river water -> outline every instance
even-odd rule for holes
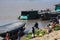
[[[46,20],[44,21],[43,21],[39,19],[34,19],[36,20],[0,20],[0,26],[6,25],[7,23],[7,25],[10,24],[14,23],[17,22],[15,23],[21,22],[19,23],[23,22],[21,23],[26,23],[25,27],[27,28],[23,31],[26,33],[27,33],[32,30],[32,28],[36,22],[38,22],[38,26],[39,28],[43,28],[47,26],[50,22]]]
[[[38,27],[41,28],[47,27],[47,26],[50,22],[47,20],[43,21],[39,19],[35,19],[37,20],[21,20],[18,22],[25,22],[27,24],[25,26],[26,28],[24,32],[26,32],[26,33],[30,31],[31,31],[32,28],[37,21],[38,23]]]
[[[36,20],[8,20],[0,21],[0,26],[2,26],[6,24],[10,24],[16,22],[20,21],[18,22],[22,23],[20,22],[25,23],[27,24],[25,26],[26,28],[24,32],[26,32],[26,33],[31,30],[35,23],[38,22],[38,27],[41,28],[47,27],[47,26],[50,22],[47,20],[43,21],[39,19],[34,19]]]

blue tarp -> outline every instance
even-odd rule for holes
[[[21,16],[20,19],[28,19],[28,16]]]
[[[55,10],[58,12],[60,11],[60,6],[56,6]]]
[[[58,12],[60,11],[60,9],[55,10]]]

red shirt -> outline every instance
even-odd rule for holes
[[[6,36],[5,40],[9,40],[9,38],[10,37]]]

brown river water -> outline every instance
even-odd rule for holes
[[[41,21],[43,20],[37,19],[33,20],[20,20],[20,22],[25,22],[27,24],[25,26],[26,28],[24,32],[26,32],[26,33],[30,31],[31,31],[32,28],[37,21],[38,23],[38,27],[41,28],[47,27],[47,26],[50,22],[47,20]]]

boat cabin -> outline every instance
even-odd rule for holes
[[[55,6],[55,10],[56,12],[60,12],[60,4],[56,4]]]
[[[21,11],[21,14],[20,19],[37,19],[38,17],[38,11]]]

